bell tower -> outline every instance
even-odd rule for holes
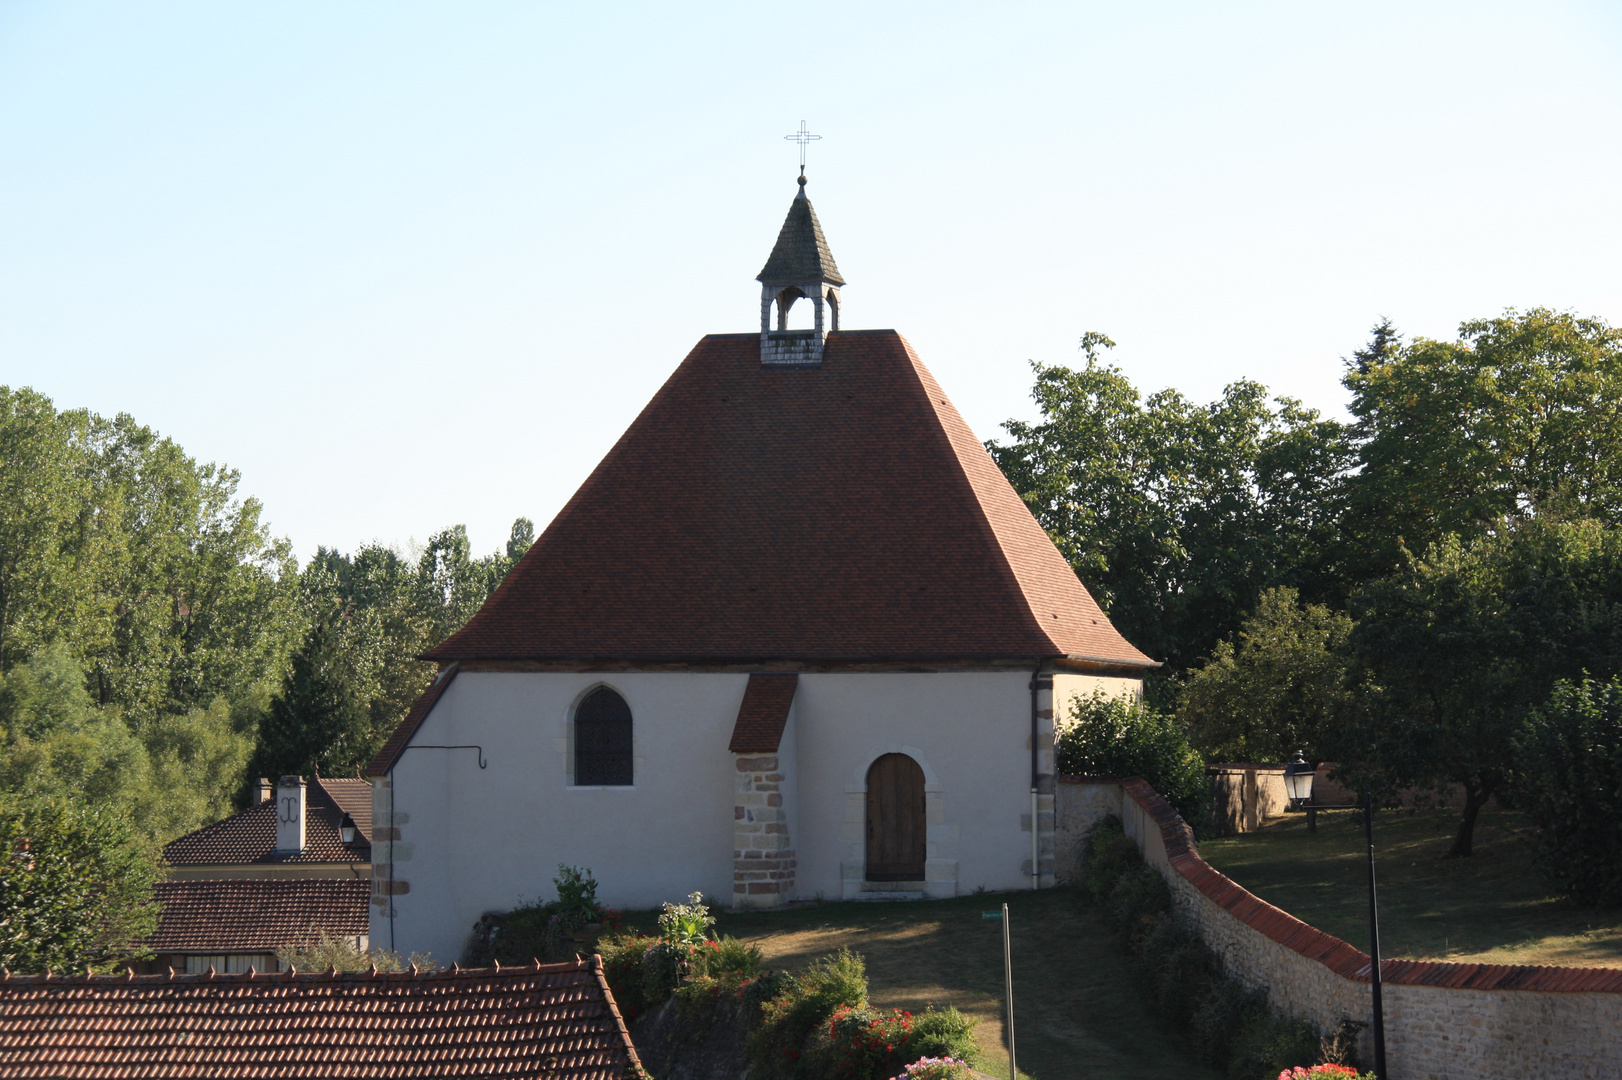
[[[806,181],[802,165],[799,187],[766,265],[756,279],[761,282],[761,364],[814,366],[821,363],[826,332],[839,330],[841,277],[805,189]],[[808,330],[788,330],[787,315],[796,300],[809,298],[814,308],[814,326]],[[777,313],[775,330],[772,317],[774,305]]]

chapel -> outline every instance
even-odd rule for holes
[[[845,330],[841,277],[800,173],[796,195],[761,273],[759,332],[708,335],[699,341],[479,612],[427,655],[441,670],[369,768],[374,787],[372,943],[452,960],[480,915],[549,896],[559,863],[591,869],[606,905],[642,909],[701,890],[714,903],[767,908],[796,900],[931,897],[1054,885],[1054,715],[1074,696],[1138,694],[1151,660],[1113,627],[904,337],[893,330]],[[813,308],[810,329],[789,329],[788,313],[801,300]]]

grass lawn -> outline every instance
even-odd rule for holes
[[[1457,811],[1378,812],[1374,825],[1382,954],[1391,957],[1514,964],[1622,967],[1622,912],[1580,908],[1546,889],[1532,865],[1531,831],[1521,814],[1484,810],[1477,824],[1472,858],[1444,860],[1459,819]],[[1200,853],[1209,863],[1252,892],[1315,926],[1367,951],[1366,850],[1360,813],[1318,814],[1318,833],[1307,834],[1303,815],[1288,815],[1251,834],[1201,842]]]
[[[1128,958],[1098,914],[1073,890],[1061,889],[906,903],[825,903],[770,913],[720,913],[716,931],[760,943],[772,967],[797,968],[817,956],[847,946],[866,957],[871,1001],[877,1007],[922,1011],[927,1005],[954,1006],[976,1021],[984,1072],[1007,1078],[1002,1019],[1003,968],[1000,923],[981,919],[983,911],[997,910],[1006,900],[1011,912],[1017,1050],[1021,1075],[1046,1080],[1163,1080],[1167,1077],[1216,1080],[1219,1075],[1193,1062],[1175,1034],[1158,1025],[1128,981]]]

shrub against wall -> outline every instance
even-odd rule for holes
[[[1119,820],[1110,815],[1098,824],[1087,839],[1086,894],[1104,907],[1111,924],[1137,962],[1134,967],[1140,990],[1169,1025],[1183,1032],[1193,1053],[1234,1080],[1271,1080],[1296,1067],[1344,1060],[1356,1029],[1349,1024],[1327,1038],[1305,1018],[1289,1018],[1270,1009],[1264,991],[1244,986],[1225,972],[1218,957],[1207,947],[1190,924],[1176,913],[1170,889],[1158,871],[1144,863],[1135,843],[1125,836]]]
[[[1550,883],[1583,905],[1622,906],[1622,677],[1603,683],[1589,679],[1558,684],[1548,704],[1533,713],[1517,742],[1521,770],[1519,798],[1538,829],[1536,859]]]
[[[1138,700],[1107,697],[1100,692],[1087,699],[1073,698],[1057,739],[1058,770],[1066,774],[1128,777],[1140,776],[1165,797],[1192,826],[1201,822],[1207,801],[1208,784],[1203,760],[1191,745],[1187,728],[1175,717],[1158,711]]]

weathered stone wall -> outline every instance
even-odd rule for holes
[[[1055,809],[1055,848],[1058,880],[1061,884],[1079,884],[1084,872],[1084,848],[1086,835],[1099,820],[1109,815],[1120,816],[1122,807],[1122,787],[1119,781],[1069,777],[1060,777],[1056,788]]]
[[[1603,1080],[1622,1077],[1622,969],[1542,968],[1386,960],[1381,964],[1389,1080]],[[1253,896],[1199,858],[1186,825],[1146,783],[1136,779],[1121,784],[1121,820],[1149,863],[1163,872],[1180,904],[1233,975],[1245,983],[1265,988],[1273,1007],[1332,1029],[1344,1017],[1368,1023],[1372,1018],[1369,956]],[[1078,791],[1077,802],[1107,803],[1107,796],[1084,790],[1099,784],[1062,785]]]
[[[754,908],[779,906],[794,896],[796,862],[784,789],[786,779],[778,755],[734,755],[735,773],[733,906]]]

